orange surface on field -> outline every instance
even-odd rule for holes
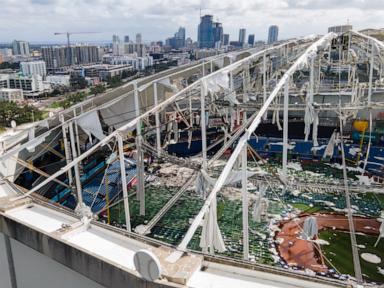
[[[281,239],[277,249],[280,255],[288,264],[288,265],[297,266],[310,269],[316,272],[326,272],[328,268],[323,262],[321,255],[321,247],[313,241],[304,240],[299,238],[302,230],[303,224],[306,218],[312,216],[316,218],[319,231],[326,229],[349,231],[348,219],[345,215],[335,214],[306,214],[300,216],[297,218],[292,220],[281,222],[280,227],[281,231],[276,234],[276,239]],[[356,230],[354,231],[371,235],[379,235],[380,222],[375,219],[359,217],[354,217],[353,221]]]

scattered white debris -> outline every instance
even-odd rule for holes
[[[357,211],[360,210],[358,206],[356,205],[351,205],[351,208]]]
[[[284,242],[284,238],[277,238],[276,241],[276,243],[280,245]]]
[[[383,276],[384,274],[384,269],[380,267],[377,267],[378,271],[378,273],[382,274]]]
[[[311,276],[316,276],[316,274],[313,270],[306,268],[305,270],[305,274]]]
[[[328,146],[327,145],[324,145],[320,146],[315,146],[311,148],[311,151],[319,151],[324,149]]]
[[[302,197],[305,198],[309,199],[313,199],[313,197],[309,195],[305,194],[303,194]]]
[[[291,192],[293,196],[297,197],[298,196],[301,194],[301,191],[296,189],[297,190],[294,190]]]
[[[367,176],[363,175],[356,175],[356,176],[358,179],[359,184],[362,185],[370,186],[370,185],[375,182]]]
[[[287,148],[290,150],[294,149],[295,147],[295,143],[294,143],[289,144],[288,142]],[[278,142],[274,143],[270,143],[271,145],[284,146],[284,143],[282,142]]]
[[[338,163],[334,163],[330,164],[331,163],[325,163],[325,165],[341,170],[343,169],[343,166],[342,165]],[[351,172],[364,172],[362,168],[358,167],[353,167],[347,166],[346,169]]]
[[[331,244],[327,241],[322,239],[317,239],[315,240],[311,240],[311,242],[313,242],[319,245],[329,245]]]
[[[362,149],[353,147],[351,148],[350,148],[348,153],[353,156],[356,156],[356,154],[361,152],[361,150]]]
[[[326,206],[333,207],[336,205],[332,202],[323,200],[315,200],[314,202],[318,203],[322,203],[326,205]]]
[[[313,171],[305,171],[303,172],[309,176],[314,177],[320,177],[324,175],[324,174],[312,172]]]
[[[177,165],[169,163],[165,163],[161,165],[161,167],[158,172],[160,177],[159,176],[159,181],[164,185],[170,187],[176,187],[181,186],[192,177],[194,171],[191,169]]]
[[[361,256],[361,258],[367,262],[375,264],[377,264],[381,263],[381,258],[374,254],[368,253],[363,253],[359,256]]]
[[[292,169],[296,171],[301,171],[303,170],[301,164],[297,162],[290,162],[287,164],[287,168]]]

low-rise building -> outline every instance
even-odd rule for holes
[[[0,89],[3,88],[8,88],[9,86],[9,78],[8,74],[0,74]]]
[[[109,64],[112,65],[128,65],[132,66],[135,70],[145,70],[147,66],[148,67],[154,66],[153,65],[153,60],[152,56],[147,56],[139,57],[128,55],[115,56],[111,55],[104,55],[103,58],[103,63]]]
[[[33,98],[38,97],[42,94],[46,92],[50,92],[51,89],[49,84],[45,85],[41,76],[39,75],[27,76],[20,74],[0,74],[0,88],[19,89],[23,90],[24,97],[29,98]]]
[[[46,78],[46,82],[51,84],[53,86],[62,86],[69,87],[70,85],[70,75],[48,75]]]
[[[16,89],[4,88],[0,88],[0,101],[13,102],[21,101],[24,100],[23,91],[22,89]]]
[[[122,65],[100,65],[102,66],[99,70],[99,76],[102,81],[106,81],[108,79],[115,77],[120,77],[122,76],[124,72],[128,72],[133,70],[133,66],[132,65],[128,65],[124,64]]]
[[[133,66],[132,65],[124,64],[119,65],[101,64],[97,64],[95,65],[91,65],[87,66],[77,67],[72,70],[72,74],[82,76],[80,77],[96,78],[100,78],[100,80],[105,81],[116,76],[119,77],[123,76],[124,71],[125,72],[129,72],[133,70]]]

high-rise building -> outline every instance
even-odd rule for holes
[[[2,54],[0,54],[0,64],[4,62],[4,58]]]
[[[13,52],[14,55],[29,56],[30,53],[29,48],[29,43],[25,41],[14,40],[12,44]]]
[[[174,34],[174,37],[167,38],[166,41],[166,45],[169,46],[174,49],[177,49],[185,47],[185,35],[186,35],[184,27],[180,27],[178,31]]]
[[[215,48],[220,48],[222,46],[223,42],[223,30],[222,23],[216,22],[214,22],[214,38]]]
[[[124,37],[124,41],[125,43],[129,43],[129,41],[130,39],[128,35],[125,35]]]
[[[198,27],[198,37],[199,47],[202,48],[213,48],[221,45],[223,41],[223,28],[221,23],[217,22],[213,22],[213,16],[211,15],[205,15],[201,17],[201,19],[200,23]]]
[[[224,46],[228,46],[229,44],[229,34],[224,34],[223,37],[223,44]]]
[[[239,31],[239,42],[243,44],[245,44],[246,34],[246,30],[245,28],[241,28]]]
[[[274,25],[273,25],[269,27],[268,36],[268,44],[271,44],[277,41],[278,41],[278,36],[279,30],[278,26]]]
[[[136,36],[136,44],[141,44],[142,42],[142,37],[141,33],[137,33]]]
[[[112,40],[112,51],[113,55],[122,55],[123,53],[123,46],[118,35],[113,35]]]
[[[249,46],[253,46],[255,41],[255,35],[253,34],[249,34],[248,39],[248,44]]]
[[[191,49],[193,48],[193,41],[189,36],[186,40],[186,48]]]
[[[20,65],[21,71],[23,75],[28,76],[39,75],[43,77],[43,80],[47,74],[46,69],[46,63],[43,61],[32,61],[30,62],[21,62]]]
[[[177,48],[180,48],[185,47],[185,42],[186,32],[184,27],[180,27],[178,31],[178,32],[175,33],[176,45]]]
[[[73,65],[77,65],[95,63],[100,62],[101,58],[99,47],[95,46],[82,45],[80,46],[71,46],[70,48],[63,46],[56,46],[42,47],[42,57],[46,64],[47,69],[56,69],[67,66]],[[69,63],[66,55],[69,48],[70,50],[71,59]]]

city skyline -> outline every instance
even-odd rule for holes
[[[24,0],[20,1],[0,0],[1,9],[0,14],[0,26],[8,28],[0,31],[0,43],[12,42],[15,38],[32,42],[50,42],[65,43],[64,37],[52,35],[55,32],[76,31],[93,31],[102,33],[91,35],[75,35],[71,38],[74,42],[85,41],[105,41],[111,38],[112,34],[129,35],[132,40],[137,33],[141,33],[144,42],[163,40],[172,35],[177,27],[181,26],[186,28],[186,36],[197,41],[197,26],[199,22],[200,6],[203,14],[209,14],[214,15],[214,20],[223,23],[224,34],[230,34],[234,40],[240,28],[245,28],[250,33],[255,35],[255,40],[267,40],[269,25],[274,24],[279,25],[281,39],[316,33],[321,34],[327,33],[324,27],[348,23],[348,19],[356,29],[371,28],[381,28],[380,20],[384,14],[384,4],[380,1],[340,1],[336,3],[315,0],[299,1],[287,0],[255,1],[251,4],[244,0],[240,0],[234,5],[229,1],[205,1],[203,6],[200,1],[191,0],[180,3],[173,1],[140,1],[140,3],[129,1],[114,0],[110,1],[62,0]],[[24,17],[27,10],[29,17]]]

